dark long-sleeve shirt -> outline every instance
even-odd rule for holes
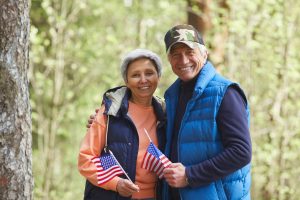
[[[217,125],[222,137],[222,143],[224,147],[224,151],[212,158],[195,165],[186,167],[186,172],[189,182],[189,186],[193,187],[202,186],[208,184],[233,172],[249,163],[251,159],[252,153],[250,134],[248,126],[248,122],[246,110],[246,98],[245,100],[234,86],[230,86],[227,90],[221,103],[217,117]],[[172,162],[178,162],[177,140],[181,122],[188,101],[192,96],[192,92],[195,84],[195,80],[186,84],[182,84],[181,89],[178,106],[178,110],[175,118],[174,133],[172,140],[171,154],[170,158]],[[172,199],[179,199],[178,189],[171,189]]]

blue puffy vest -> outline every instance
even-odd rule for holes
[[[207,62],[203,67],[196,83],[193,95],[187,105],[185,114],[182,119],[181,126],[178,135],[178,160],[185,166],[195,165],[215,156],[223,150],[223,146],[220,133],[217,128],[216,119],[217,114],[224,95],[229,85],[235,84],[216,73],[214,68],[211,63]],[[178,189],[182,200],[190,200],[194,199],[201,200],[245,200],[250,199],[250,187],[251,183],[250,164],[249,164],[225,177],[205,186],[195,187],[187,187]],[[165,93],[165,98],[167,110],[167,118],[166,149],[165,153],[168,157],[170,153],[174,120],[179,96],[180,81],[176,80]],[[164,183],[163,192],[163,199],[170,200],[167,183]],[[247,107],[248,118],[249,120],[249,110]],[[243,94],[242,90],[239,91]]]

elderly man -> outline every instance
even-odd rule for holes
[[[170,29],[165,36],[165,42],[168,59],[174,72],[179,78],[166,90],[165,97],[167,111],[166,154],[174,164],[164,170],[164,177],[166,181],[163,186],[162,198],[168,200],[175,200],[179,199],[188,200],[196,199],[205,200],[225,200],[250,199],[251,176],[250,171],[251,151],[251,142],[249,130],[249,112],[246,97],[239,85],[219,75],[212,64],[207,59],[208,53],[200,34],[192,25],[179,25]]]

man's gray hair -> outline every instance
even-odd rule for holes
[[[198,43],[196,43],[200,52],[200,53],[202,57],[206,57],[204,63],[206,63],[207,57],[206,55],[208,54],[208,50],[207,50],[206,46]]]
[[[207,53],[207,49],[206,46],[198,43],[195,44],[197,44],[201,54],[206,54]]]
[[[191,43],[189,43],[191,44],[186,46],[190,46],[189,47],[194,49],[197,48],[198,48],[202,57],[205,57],[206,55],[207,53],[208,55],[208,51],[205,45],[195,42]],[[170,55],[170,51],[167,52],[168,56]],[[207,58],[208,57],[206,57],[204,63],[206,62]]]

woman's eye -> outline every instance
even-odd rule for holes
[[[147,72],[146,75],[149,76],[153,75],[155,73],[151,72]]]

